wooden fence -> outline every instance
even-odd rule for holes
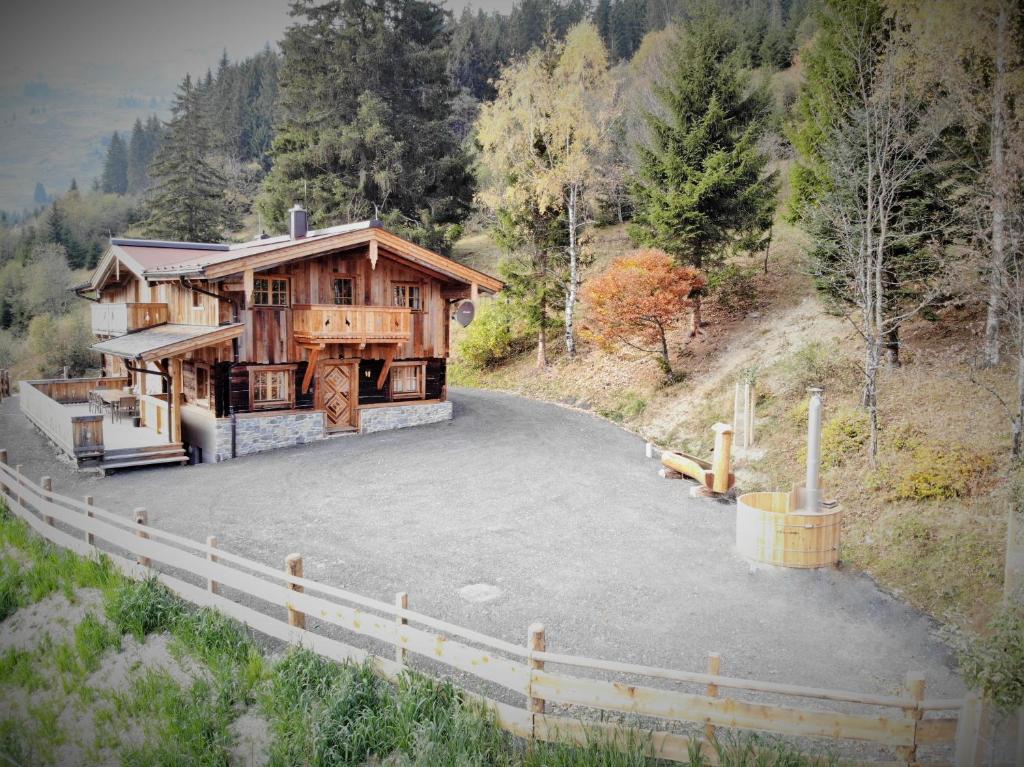
[[[598,733],[616,740],[641,730],[651,756],[686,763],[693,729],[702,730],[709,759],[715,761],[707,740],[718,727],[825,740],[825,750],[850,740],[878,752],[878,760],[860,763],[896,765],[932,764],[917,749],[926,746],[973,755],[975,699],[929,699],[922,676],[908,673],[904,690],[898,695],[881,695],[735,678],[721,675],[721,657],[711,654],[706,674],[589,658],[549,651],[542,625],[530,625],[525,645],[502,640],[408,609],[408,596],[401,592],[392,604],[304,578],[300,555],[290,555],[283,571],[221,549],[213,537],[204,544],[147,525],[145,509],[136,509],[132,519],[94,506],[90,497],[80,501],[53,493],[49,477],[36,484],[8,464],[6,451],[0,450],[0,491],[10,510],[40,535],[86,557],[105,551],[125,572],[138,578],[153,575],[184,599],[219,610],[268,636],[308,648],[336,661],[369,659],[380,673],[393,679],[418,655],[417,664],[434,670],[439,666],[467,675],[492,696],[501,687],[505,701],[471,692],[492,709],[501,728],[524,738],[584,742]],[[339,640],[354,636],[371,650]]]

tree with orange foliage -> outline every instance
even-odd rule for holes
[[[660,362],[670,382],[675,378],[671,367],[666,333],[683,312],[693,308],[695,294],[707,284],[704,275],[694,267],[677,265],[670,255],[658,249],[644,249],[630,252],[614,261],[603,273],[588,282],[584,290],[586,309],[586,332],[604,346],[620,343],[645,352],[660,354]]]

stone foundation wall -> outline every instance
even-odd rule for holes
[[[236,455],[241,456],[284,447],[289,447],[317,441],[324,438],[324,418],[321,410],[295,413],[268,413],[264,415],[246,414],[236,416]],[[231,420],[226,418],[216,421],[216,461],[231,459]]]
[[[360,432],[364,434],[452,420],[452,403],[447,401],[427,404],[412,403],[405,405],[371,408],[365,408],[360,411]]]

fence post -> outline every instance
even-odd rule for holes
[[[220,594],[220,584],[209,578],[207,586],[210,593],[216,594]],[[207,536],[207,546],[210,548],[217,548],[218,544],[218,540],[216,536]],[[218,557],[211,552],[207,552],[207,558],[209,561],[214,563],[218,561]]]
[[[741,424],[740,418],[741,416],[741,385],[739,381],[735,385],[734,406],[733,428],[737,435],[742,434],[742,427],[746,424]],[[741,447],[744,443],[740,441],[739,443]]]
[[[925,676],[919,672],[908,672],[905,678],[904,689],[905,694],[916,702],[916,706],[903,709],[904,713],[913,723],[913,744],[908,747],[901,747],[898,751],[899,758],[908,765],[914,765],[917,761],[918,723],[922,720],[923,712],[920,707],[920,702],[925,698]]]
[[[712,428],[715,433],[714,449],[712,469],[713,481],[712,491],[716,493],[726,493],[729,489],[729,477],[731,473],[731,453],[733,437],[733,429],[726,423],[715,423]]]
[[[746,421],[744,433],[745,448],[752,448],[754,443],[754,416],[756,396],[755,384],[748,384],[746,389],[747,401],[745,407],[745,415]]]
[[[90,532],[86,532],[85,538],[88,545],[95,545],[95,538],[94,534]],[[84,495],[84,503],[88,506],[92,506],[94,502],[93,496],[89,495]],[[90,510],[87,509],[85,513],[87,518],[94,518],[94,513]]]
[[[43,499],[52,503],[52,479],[48,476],[42,476],[40,482]],[[43,520],[47,525],[54,526],[54,518],[44,512],[43,515]]]
[[[136,525],[140,528],[135,535],[142,539],[149,539],[149,534],[142,529],[148,525],[148,516],[145,508],[140,507],[134,510],[134,518]],[[150,558],[140,555],[137,558],[137,563],[144,567],[151,567],[152,563]]]
[[[714,676],[720,675],[721,669],[721,655],[717,653],[709,653],[708,660],[708,674]],[[704,732],[705,739],[710,743],[715,739],[715,725],[709,723],[705,725]],[[717,684],[708,683],[706,692],[707,696],[713,698],[717,698],[719,694],[719,688]]]
[[[654,457],[654,447],[653,442],[647,441],[645,445],[645,457],[650,459]]]
[[[544,670],[544,661],[536,660],[532,657],[532,652],[544,652],[546,648],[545,633],[544,625],[540,623],[532,623],[528,629],[528,648],[531,652],[528,664],[530,669],[539,670]],[[532,695],[532,675],[531,673],[530,692],[528,700],[528,710],[534,714],[543,714],[545,710],[545,700]]]
[[[959,713],[956,732],[954,763],[955,767],[975,767],[980,755],[982,701],[976,693],[971,692],[965,697]]]
[[[8,463],[8,455],[6,449],[0,449],[0,465],[6,466]],[[4,482],[2,473],[0,473],[0,495],[4,495],[8,492],[8,488]]]
[[[286,558],[286,572],[291,576],[303,578],[303,562],[301,554],[297,553],[291,553]],[[305,614],[295,609],[288,605],[288,622],[290,626],[302,629],[306,629]],[[304,590],[301,585],[294,584],[289,581],[287,584],[287,588],[292,591],[303,594]]]
[[[408,620],[399,614],[396,618],[396,623],[399,628],[396,631],[396,638],[395,661],[400,665],[406,664],[407,653],[406,649],[400,645],[400,639],[401,627],[408,624]],[[403,591],[396,594],[395,601],[395,606],[400,609],[408,609],[408,593]]]

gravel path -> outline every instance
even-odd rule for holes
[[[122,472],[102,479],[72,471],[19,412],[16,397],[0,404],[0,443],[33,479],[51,474],[56,492],[72,495],[93,494],[98,505],[128,514],[134,506],[146,506],[153,525],[200,540],[215,533],[223,547],[278,567],[290,551],[302,552],[307,576],[390,601],[397,590],[409,591],[411,607],[511,641],[524,642],[531,621],[546,623],[549,650],[703,671],[709,650],[723,654],[723,674],[802,684],[881,692],[897,691],[908,669],[925,672],[929,697],[959,695],[963,688],[931,620],[877,588],[867,576],[849,571],[810,572],[753,567],[734,552],[734,507],[728,503],[688,498],[689,483],[661,480],[637,437],[589,415],[509,395],[471,390],[454,390],[455,421],[445,424],[331,441],[209,465]]]

